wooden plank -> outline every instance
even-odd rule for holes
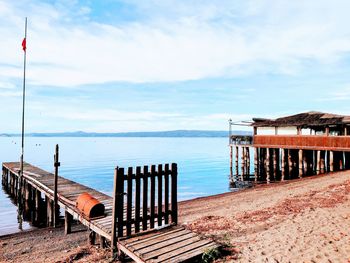
[[[162,262],[167,261],[174,262],[176,259],[173,260],[174,257],[181,255],[183,259],[187,258],[187,259],[192,257],[187,257],[189,256],[184,253],[189,252],[190,252],[193,250],[198,249],[201,251],[203,246],[209,245],[212,244],[212,241],[207,239],[203,240],[201,240],[186,246],[172,251],[168,253],[161,255],[156,260],[155,258],[153,262]]]
[[[140,195],[141,191],[140,186],[141,168],[140,166],[137,166],[136,169],[135,189],[135,228],[135,233],[138,233],[140,230]]]
[[[124,247],[122,243],[118,242],[118,250],[120,250],[121,251],[132,259],[137,263],[143,263],[146,262],[142,260],[137,256],[133,253],[128,250],[128,249]]]
[[[143,177],[143,214],[142,227],[143,231],[147,230],[147,224],[148,206],[148,166],[144,166]]]
[[[162,226],[162,206],[163,208],[162,199],[163,192],[162,183],[162,179],[163,173],[162,164],[159,164],[158,167],[158,177],[157,175],[158,181],[158,208],[158,226]]]
[[[169,222],[169,186],[169,164],[165,164],[165,168],[164,183],[164,213],[165,211],[164,220],[165,224],[168,224]]]
[[[174,232],[183,231],[185,228],[182,226],[171,226],[173,227],[165,228],[160,230],[156,230],[154,229],[150,231],[148,232],[150,233],[141,233],[138,235],[134,237],[133,237],[120,241],[123,242],[126,247],[138,244],[155,238],[160,237],[164,235],[168,235],[174,233]]]
[[[156,172],[155,165],[152,165],[151,168],[151,175],[150,179],[151,183],[150,190],[150,228],[154,228],[155,210],[155,182]]]
[[[190,232],[185,234],[179,235],[175,235],[169,239],[168,236],[164,236],[156,242],[149,244],[146,246],[139,248],[134,247],[139,255],[145,254],[168,246],[186,240],[191,239],[198,236],[197,234]]]
[[[195,257],[199,256],[205,252],[208,249],[217,247],[217,245],[213,243],[208,243],[208,244],[198,247],[192,250],[174,257],[161,261],[162,262],[173,262],[171,263],[183,262],[194,258]],[[152,260],[151,262],[157,262]]]
[[[184,229],[182,231],[178,231],[171,234],[164,235],[160,236],[159,235],[154,237],[154,238],[143,241],[137,244],[133,244],[133,245],[129,247],[131,251],[137,250],[148,247],[148,246],[152,246],[160,242],[163,242],[175,238],[188,235],[188,234],[192,234],[192,232],[188,230]]]
[[[178,214],[177,195],[177,164],[175,163],[173,163],[171,167],[171,201],[172,213],[171,217],[172,219],[172,223],[178,224]]]
[[[124,200],[124,168],[118,168],[117,177],[117,192],[115,193],[117,196],[117,218],[118,238],[123,236],[123,220]]]
[[[158,249],[154,249],[151,251],[142,255],[142,258],[147,261],[148,260],[154,258],[159,257],[159,256],[172,251],[176,249],[181,248],[190,244],[198,241],[201,240],[199,236],[197,234],[196,236],[177,242],[173,244],[168,244],[164,247]]]
[[[131,224],[132,206],[132,184],[133,168],[131,167],[128,168],[127,183],[127,207],[126,211],[127,213],[126,224],[127,236],[130,236],[131,234]]]

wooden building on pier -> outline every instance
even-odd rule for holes
[[[282,181],[286,179],[301,178],[305,176],[319,174],[347,169],[350,169],[350,116],[339,115],[319,112],[308,112],[275,119],[253,118],[251,125],[253,128],[253,136],[238,136],[230,135],[231,172],[235,160],[236,174],[239,175],[239,159],[241,159],[241,176],[246,175],[250,170],[249,160],[250,153],[249,149],[254,149],[254,175],[255,181],[265,181],[269,183],[272,181]],[[233,154],[235,151],[235,158]]]

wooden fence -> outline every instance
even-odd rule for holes
[[[122,237],[129,236],[135,233],[164,226],[171,224],[177,224],[178,211],[177,206],[177,164],[173,163],[170,168],[169,164],[150,165],[150,171],[148,166],[144,166],[143,169],[139,166],[134,169],[130,166],[126,172],[123,168],[116,167],[115,171],[113,200],[112,225],[112,248],[115,247],[116,240]]]

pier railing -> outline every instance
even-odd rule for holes
[[[134,169],[130,166],[125,172],[124,168],[116,167],[115,172],[113,201],[112,230],[112,243],[115,243],[117,238],[129,236],[133,233],[137,233],[143,231],[167,225],[171,223],[177,224],[177,218],[178,214],[177,205],[177,164],[164,164],[157,165],[145,166],[141,169],[139,166]]]
[[[312,135],[254,135],[254,142],[253,146],[260,148],[279,148],[298,149],[321,150],[347,151],[350,151],[350,136],[334,136]]]

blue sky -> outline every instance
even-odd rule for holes
[[[111,132],[192,129],[227,130],[227,119],[248,120],[254,117],[275,117],[312,110],[350,114],[350,17],[348,13],[350,2],[343,0],[275,1],[271,0],[213,1],[136,0],[76,1],[0,0],[0,120],[2,124],[0,132],[20,132],[23,53],[20,46],[23,37],[24,17],[28,17],[27,87],[26,132],[86,131]]]

